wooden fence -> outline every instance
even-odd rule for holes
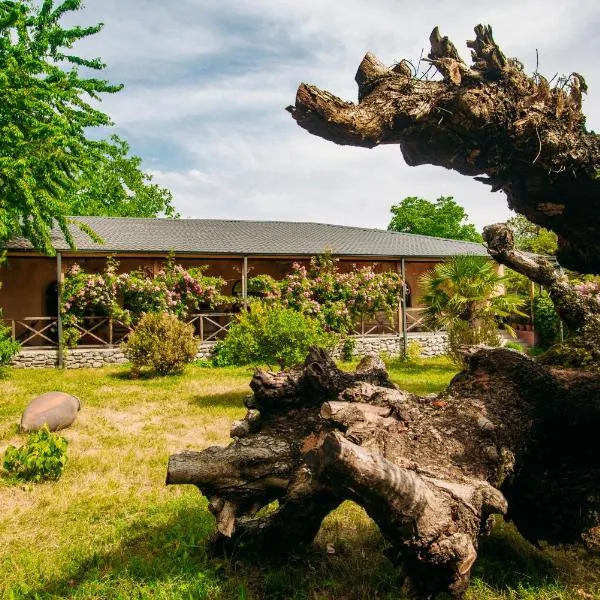
[[[26,317],[21,319],[5,318],[4,321],[10,329],[12,338],[20,342],[23,347],[51,348],[58,346],[58,317]],[[78,347],[114,346],[125,340],[131,331],[131,327],[119,320],[103,316],[84,317],[81,322],[75,326],[79,334]],[[194,327],[195,334],[202,342],[223,339],[233,321],[234,313],[217,312],[192,314],[186,321]],[[385,313],[381,313],[370,319],[363,319],[357,323],[351,334],[356,335],[383,335],[388,334],[402,335],[402,323],[398,314],[391,322]],[[423,308],[406,308],[407,332],[433,331],[424,324]]]
[[[58,347],[58,317],[26,317],[21,319],[8,318],[4,319],[5,324],[10,328],[12,339],[20,342],[23,347],[49,348]],[[80,323],[74,325],[79,334],[78,347],[101,346],[110,346],[117,345],[126,339],[133,328],[119,320],[103,316],[90,316],[82,319]],[[233,319],[234,313],[204,313],[191,315],[186,321],[194,327],[195,334],[203,341],[215,341],[224,337]]]

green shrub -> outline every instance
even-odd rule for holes
[[[192,361],[196,356],[198,349],[198,341],[194,336],[193,327],[180,321],[173,315],[166,313],[149,313],[143,316],[126,341],[122,345],[123,352],[133,365],[132,372],[137,375],[142,367],[146,367],[159,374],[167,374],[181,372],[186,364]]]
[[[538,361],[545,365],[587,370],[600,372],[600,334],[595,327],[589,326],[574,335],[563,342],[554,345],[538,358]]]
[[[523,352],[523,346],[521,343],[514,341],[507,341],[504,345],[504,347],[508,349],[512,349],[521,352]]]
[[[354,358],[356,347],[356,342],[355,338],[351,337],[346,337],[343,342],[341,348],[341,356],[342,360],[346,361],[350,361]]]
[[[500,339],[495,320],[482,320],[479,324],[475,326],[465,321],[456,321],[448,328],[448,352],[450,357],[455,364],[460,367],[464,367],[464,361],[460,352],[461,346],[469,346],[481,344],[495,347],[500,345]]]
[[[410,362],[414,362],[418,361],[421,357],[422,347],[420,342],[416,340],[411,340],[407,345],[406,355],[406,359]]]
[[[14,355],[20,351],[21,345],[16,341],[12,339],[11,332],[9,328],[3,325],[0,320],[0,367],[9,364]]]
[[[249,277],[247,285],[248,287],[247,291],[249,296],[264,297],[271,299],[279,298],[281,294],[281,284],[271,276],[266,274],[261,274],[250,278]]]
[[[19,481],[29,481],[38,482],[46,480],[59,480],[68,458],[66,453],[68,442],[62,437],[50,432],[45,426],[38,431],[30,434],[26,443],[20,447],[8,446],[4,454],[3,469],[13,478]]]
[[[538,335],[538,344],[543,348],[548,348],[559,341],[560,322],[552,301],[546,292],[542,292],[541,294],[535,297],[533,306],[535,331]]]
[[[251,301],[250,309],[239,314],[237,320],[229,329],[227,336],[215,346],[213,363],[218,366],[256,364],[278,365],[284,368],[300,363],[304,360],[310,346],[314,345],[330,348],[336,343],[337,337],[324,331],[321,325],[315,318],[309,317],[293,309],[283,307],[278,304],[266,304],[260,301]]]

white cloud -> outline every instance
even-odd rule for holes
[[[156,180],[174,191],[177,207],[184,216],[306,220],[385,227],[389,219],[389,206],[410,194],[433,199],[441,195],[454,195],[479,227],[509,216],[503,194],[492,195],[484,185],[437,167],[407,168],[396,146],[369,151],[335,146],[301,131],[282,109],[293,101],[299,81],[313,82],[349,100],[355,97],[354,73],[365,51],[372,50],[387,64],[404,57],[417,61],[422,48],[427,52],[429,32],[436,23],[452,39],[465,59],[469,58],[465,44],[477,22],[492,23],[496,39],[509,56],[518,56],[530,71],[535,68],[537,47],[541,71],[549,75],[576,70],[585,75],[591,91],[586,104],[590,126],[599,127],[600,68],[595,61],[600,6],[590,0],[573,4],[556,0],[508,0],[500,4],[486,0],[465,7],[464,0],[423,0],[417,5],[406,0],[347,0],[327,3],[320,0],[181,0],[174,4],[144,0],[87,0],[86,21],[105,20],[105,31],[86,42],[89,53],[101,55],[113,67],[109,72],[125,78],[126,90],[104,102],[104,107],[124,132],[136,140],[135,153],[152,155]],[[157,140],[165,141],[188,158],[179,170],[160,151]]]

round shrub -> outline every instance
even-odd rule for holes
[[[255,301],[250,304],[250,309],[239,314],[235,323],[231,326],[225,339],[216,345],[214,353],[214,362],[216,366],[258,364],[277,365],[284,368],[303,362],[310,346],[332,347],[337,342],[337,337],[324,331],[320,322],[297,311],[277,304],[270,305],[260,301]]]
[[[132,364],[132,373],[138,373],[144,366],[159,374],[167,374],[181,372],[186,364],[192,361],[196,357],[198,349],[198,342],[194,335],[193,327],[182,322],[173,315],[166,313],[149,313],[144,315],[130,335],[127,341],[122,344],[122,350],[126,357]]]
[[[500,339],[495,321],[491,319],[486,320],[481,320],[477,325],[473,325],[465,321],[455,321],[448,329],[448,353],[452,361],[460,368],[464,368],[465,364],[461,350],[461,346],[472,346],[481,344],[494,347],[500,346]]]

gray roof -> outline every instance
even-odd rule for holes
[[[313,255],[329,251],[337,255],[375,257],[442,257],[468,254],[487,256],[483,244],[375,229],[305,222],[193,219],[168,219],[101,217],[78,217],[75,219],[88,226],[103,239],[104,245],[95,242],[74,224],[71,228],[78,252],[139,253],[162,253],[172,251],[180,253],[212,254],[283,255],[288,256]],[[14,239],[5,246],[10,250],[32,250],[31,245],[23,239]],[[59,251],[70,250],[59,230],[53,232],[54,247]]]

